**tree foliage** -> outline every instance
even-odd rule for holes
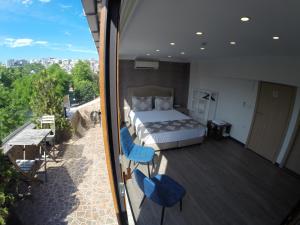
[[[75,83],[84,80],[94,81],[93,80],[93,73],[88,62],[86,62],[79,60],[75,65],[71,72],[74,84]]]
[[[35,63],[13,68],[7,68],[3,66],[0,66],[0,140],[7,136],[10,132],[26,122],[32,116],[36,118],[44,114],[53,114],[58,118],[57,123],[58,128],[63,128],[66,124],[63,115],[62,99],[64,95],[68,94],[70,85],[73,85],[76,97],[79,102],[86,102],[92,100],[94,97],[99,95],[98,82],[98,78],[97,74],[93,73],[88,62],[83,61],[79,61],[73,69],[70,75],[57,64],[52,65],[46,69],[43,65]]]
[[[93,99],[97,96],[99,96],[99,86],[98,88],[99,83],[97,74],[93,73],[88,62],[80,61],[78,61],[78,62],[74,67],[71,72],[72,76],[72,81],[75,92],[75,96],[78,102],[85,102],[89,101]]]
[[[83,81],[79,81],[76,83],[75,94],[76,99],[80,102],[87,102],[95,98],[95,93],[96,85],[92,82],[88,80],[81,80]]]
[[[46,114],[55,116],[56,128],[59,130],[64,130],[68,125],[67,121],[64,116],[63,105],[62,106],[64,96],[66,91],[66,87],[68,87],[68,81],[64,79],[60,79],[65,75],[62,75],[58,68],[51,68],[50,70],[42,72],[37,78],[33,80],[32,85],[32,95],[30,99],[30,107],[32,111],[34,119],[37,119]]]
[[[15,185],[17,177],[17,173],[16,172],[12,166],[7,160],[0,149],[0,225],[5,225],[6,223],[5,222],[8,215],[8,209],[10,205],[14,202],[15,196],[14,198],[15,193],[13,191],[12,186]]]

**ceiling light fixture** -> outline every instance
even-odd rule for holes
[[[157,48],[156,52],[160,52],[159,48],[158,50]]]
[[[199,49],[204,50],[205,50],[205,47],[202,47]]]
[[[196,35],[200,36],[204,34],[201,32],[196,32]]]
[[[183,55],[186,53],[184,52],[179,53],[182,55]]]
[[[152,54],[148,53],[145,55],[149,56]]]
[[[273,36],[274,41],[275,40],[278,40],[279,38],[279,36]]]
[[[169,58],[173,57],[169,55],[168,58]]]
[[[236,42],[235,41],[231,41],[230,44],[232,45],[236,45]]]
[[[250,19],[249,17],[241,17],[241,19],[239,19],[243,22],[247,22],[251,20]]]
[[[174,46],[176,44],[173,42],[171,42],[170,45]]]

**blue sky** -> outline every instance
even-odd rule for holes
[[[83,59],[98,58],[96,48],[93,42],[92,36],[89,30],[88,24],[84,15],[81,0],[0,0],[0,62],[5,63],[7,59],[29,59],[49,57],[77,59]]]

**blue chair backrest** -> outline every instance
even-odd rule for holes
[[[123,127],[120,132],[121,144],[122,150],[125,155],[126,156],[128,157],[132,148],[133,148],[134,144],[131,136],[127,128],[128,127]]]
[[[146,196],[154,201],[159,204],[161,204],[161,202],[160,198],[158,194],[158,187],[155,182],[151,181],[153,180],[149,178],[144,175],[140,170],[136,169],[133,172],[135,176],[136,181],[139,187]]]

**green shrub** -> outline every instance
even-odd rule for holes
[[[16,190],[13,188],[15,184],[16,186],[16,181],[18,177],[16,172],[12,166],[3,154],[1,148],[0,151],[0,225],[5,225],[6,223],[6,219],[8,215],[9,207],[13,204],[15,199],[14,194],[15,194],[13,190]]]

